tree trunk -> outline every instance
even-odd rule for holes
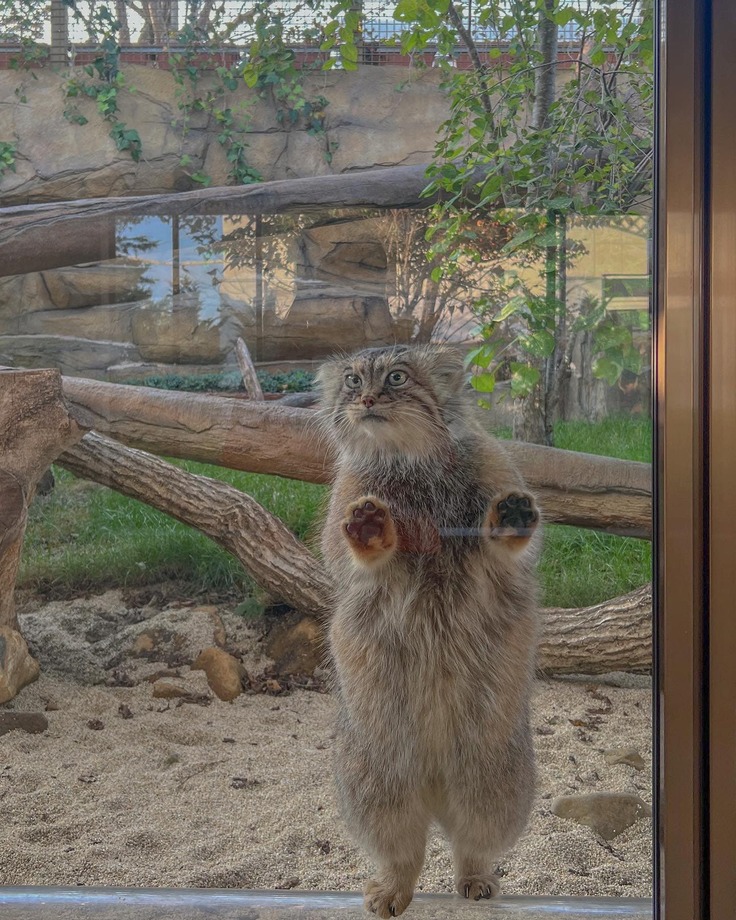
[[[546,126],[550,110],[556,96],[556,79],[558,48],[558,29],[553,17],[557,0],[545,0],[539,12],[539,20],[537,32],[538,38],[537,43],[541,59],[540,63],[535,70],[534,101],[531,123],[534,129],[541,130]]]
[[[114,441],[92,433],[60,457],[58,463],[75,474],[93,480],[146,503],[201,531],[237,558],[259,585],[289,605],[313,615],[323,616],[329,594],[328,580],[319,562],[282,522],[267,511],[250,496],[225,483],[187,472],[147,453],[122,446]]]
[[[559,674],[568,673],[600,673],[614,671],[650,671],[652,667],[652,585],[647,585],[624,596],[589,607],[576,609],[550,608],[543,611],[542,632],[537,661],[538,669],[544,672]]]
[[[11,699],[21,687],[38,675],[38,665],[31,657],[19,633],[14,601],[14,591],[21,555],[29,505],[39,481],[52,462],[66,448],[82,437],[84,431],[70,415],[62,396],[60,374],[53,370],[35,370],[22,371],[0,370],[0,704]]]
[[[534,72],[534,95],[531,125],[532,130],[543,130],[547,125],[550,109],[555,99],[557,60],[557,26],[552,17],[556,0],[544,0],[539,12],[538,35],[537,45],[541,59]],[[555,372],[550,358],[533,360],[530,356],[528,363],[540,372],[540,380],[529,395],[519,401],[513,425],[515,439],[552,446],[552,417],[548,403],[552,385],[548,375]],[[544,277],[548,315],[554,330],[557,317],[557,243],[546,247]],[[548,226],[554,226],[556,217],[551,211],[548,215]]]

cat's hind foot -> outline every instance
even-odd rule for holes
[[[380,879],[371,879],[364,885],[364,905],[367,911],[387,920],[393,917],[397,917],[405,911],[413,897],[413,888],[402,889],[396,884],[389,883]]]
[[[390,512],[387,506],[374,496],[363,497],[348,505],[343,522],[343,532],[356,560],[366,565],[373,565],[386,560],[393,554],[397,545],[396,529]]]
[[[525,546],[535,531],[540,519],[540,515],[533,496],[524,492],[510,492],[495,498],[488,513],[486,525],[490,533],[491,538],[506,541],[510,547],[519,549]]]
[[[476,900],[491,898],[497,896],[500,890],[500,885],[498,877],[492,873],[485,874],[477,874],[460,877],[457,881],[456,888],[459,894],[467,899]]]

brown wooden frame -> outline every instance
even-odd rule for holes
[[[657,565],[655,592],[655,729],[658,752],[655,769],[655,793],[657,818],[655,916],[667,920],[731,920],[736,914],[736,628],[733,607],[736,596],[736,491],[733,485],[736,430],[736,177],[733,160],[736,149],[736,8],[730,0],[660,0],[660,25],[657,135],[658,139],[657,299],[654,372],[656,437],[655,458],[655,550]]]

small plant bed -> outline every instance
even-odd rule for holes
[[[161,389],[203,393],[217,393],[223,395],[237,395],[246,393],[241,374],[237,371],[226,372],[195,375],[180,375],[172,374],[152,376],[128,383]],[[308,371],[297,370],[281,373],[272,373],[258,370],[257,376],[264,394],[268,396],[278,397],[287,393],[308,392],[314,387],[314,375]]]

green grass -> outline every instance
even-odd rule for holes
[[[543,602],[546,606],[572,607],[587,606],[628,592],[650,580],[652,571],[651,542],[642,540],[615,536],[585,529],[550,524],[545,529],[544,549],[540,565]],[[555,446],[563,449],[647,462],[651,461],[652,427],[650,419],[613,416],[596,425],[583,422],[560,422],[555,428]]]
[[[645,462],[651,462],[652,428],[651,420],[647,418],[635,418],[624,416],[612,416],[595,425],[583,422],[559,422],[555,427],[555,446],[559,448]]]
[[[255,587],[238,562],[204,535],[141,502],[129,499],[106,487],[75,479],[71,474],[56,468],[56,486],[49,497],[36,500],[31,509],[19,579],[19,586],[58,598],[114,586],[132,587],[174,580],[187,593],[250,596]],[[325,491],[324,487],[267,476],[247,474],[187,461],[176,461],[180,467],[224,481],[248,493],[275,514],[302,539],[309,539]]]
[[[237,562],[202,534],[147,506],[101,486],[79,480],[57,468],[57,486],[49,496],[33,502],[19,578],[19,586],[58,598],[115,586],[133,587],[173,581],[183,593],[195,595],[211,594],[243,598],[253,597],[254,586]],[[551,525],[546,528],[544,550],[540,566],[543,603],[548,606],[586,606],[631,590],[651,579],[651,545],[646,541],[611,536],[588,530]],[[326,489],[322,486],[222,469],[192,462],[176,461],[180,467],[224,481],[250,494],[303,539],[313,539]],[[556,442],[559,447],[640,460],[649,459],[652,425],[645,419],[611,418],[599,425],[562,423],[556,427]]]

